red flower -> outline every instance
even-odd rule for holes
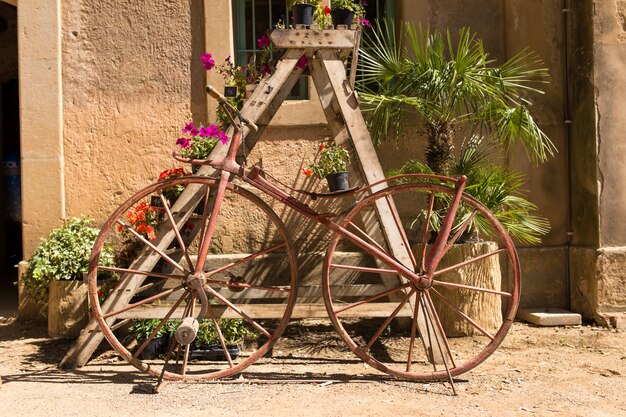
[[[325,146],[326,145],[322,144],[319,146],[319,151],[323,151]]]
[[[304,175],[308,176],[312,175],[313,171],[310,169],[303,169],[302,171]]]
[[[150,225],[149,224],[146,228],[146,233],[149,240],[152,240],[156,238],[156,233],[155,235],[154,227]]]
[[[308,64],[308,59],[306,55],[302,55],[297,62],[295,66],[297,67],[295,68],[304,69]]]
[[[329,6],[325,6],[324,10],[324,14],[326,15],[330,14],[331,10]]]
[[[102,291],[100,290],[99,289],[97,293],[98,297],[104,297],[105,295],[106,294]]]

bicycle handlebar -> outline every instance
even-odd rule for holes
[[[226,97],[222,95],[219,91],[210,85],[207,85],[206,88],[207,93],[212,97],[217,100],[219,104],[225,106],[229,107],[232,111],[236,113],[238,118],[246,125],[256,132],[258,130],[258,126],[254,123],[242,115],[239,110],[238,110],[229,103]]]

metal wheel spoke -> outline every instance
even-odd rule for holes
[[[435,289],[431,288],[435,295],[446,305],[452,310],[458,314],[465,319],[484,335],[490,339],[490,340],[494,340],[494,336],[492,335],[462,311],[451,303],[445,296]]]
[[[359,271],[363,272],[367,272],[383,274],[398,275],[397,271],[388,269],[380,268],[365,267],[349,265],[334,264],[330,264],[330,267],[335,268],[349,270]]]
[[[415,342],[417,331],[418,310],[421,298],[416,296],[416,303],[414,307],[414,313],[411,328],[411,335],[409,344],[409,348],[407,360],[407,364],[406,371],[410,372],[412,364],[413,352],[415,346]]]
[[[429,200],[429,206],[427,215],[425,219],[424,233],[423,234],[421,252],[421,271],[425,271],[426,252],[428,241],[428,234],[430,222],[430,218],[434,207],[434,203],[435,193],[431,192]]]
[[[461,284],[455,283],[446,282],[437,280],[433,280],[432,283],[433,285],[440,286],[456,288],[465,289],[469,290],[482,292],[499,295],[507,297],[512,297],[511,293],[495,290],[488,289],[484,288]]]
[[[209,292],[213,296],[218,299],[224,304],[229,307],[239,315],[250,324],[266,336],[266,337],[271,338],[271,334],[260,325],[253,319],[247,315],[247,314],[237,307],[227,299],[207,285],[205,283],[204,287],[205,291]]]
[[[477,213],[477,210],[474,210],[468,217],[457,231],[453,237],[449,239],[449,240],[446,246],[446,251],[450,249],[458,240],[467,229]]]
[[[209,208],[210,206],[209,201],[210,187],[207,186],[205,192],[203,209],[201,225],[199,247],[202,247],[203,242],[205,237],[204,234],[207,224],[207,220],[210,212]]]
[[[260,256],[265,255],[281,248],[286,247],[287,243],[286,242],[271,247],[245,257],[239,260],[230,263],[221,267],[205,272],[205,276],[209,277],[216,274],[240,265],[256,258]]]
[[[385,198],[386,200],[397,228],[400,233],[401,238],[404,244],[414,269],[417,267],[417,263],[407,236],[396,208],[391,196],[387,195]]]
[[[179,280],[183,277],[180,275],[166,274],[154,272],[146,271],[135,270],[126,268],[110,267],[104,266],[97,266],[97,270],[104,270],[114,272],[127,273],[133,275],[141,275],[158,278],[169,279],[177,279]]]
[[[412,289],[397,306],[389,317],[388,316],[368,342],[364,350],[366,352],[367,352],[384,331],[391,322],[397,315],[408,301],[412,297],[415,292],[415,289]]]
[[[211,319],[216,330],[217,335],[228,362],[230,367],[234,367],[234,364],[232,358],[228,349],[222,333],[217,320],[213,317],[211,317]]]
[[[179,263],[175,261],[167,255],[161,250],[142,236],[131,227],[127,225],[122,221],[118,219],[117,222],[119,224],[140,240],[142,242],[149,247],[158,254],[165,260],[177,269],[184,273],[185,275],[189,275],[189,271],[185,270]]]
[[[179,286],[169,289],[160,293],[137,302],[132,304],[127,304],[125,307],[103,315],[103,318],[108,318],[137,307],[154,301],[181,289],[185,286],[180,285]]]
[[[141,353],[156,336],[162,327],[169,319],[179,306],[185,298],[186,294],[183,294],[177,301],[170,309],[167,313],[162,320],[146,339],[137,349],[133,355],[136,360]]]
[[[391,294],[408,287],[411,286],[411,283],[406,283],[400,286],[390,289],[375,295],[359,301],[345,305],[340,308],[334,310],[334,314],[339,314],[349,309],[357,307],[364,304],[369,303],[376,300]]]
[[[183,252],[185,258],[189,267],[189,270],[193,270],[194,268],[193,264],[187,250],[177,225],[175,221],[170,208],[167,201],[164,196],[162,192],[158,194],[160,198],[169,220],[175,233],[177,241],[180,246],[180,248]]]
[[[431,318],[435,323],[435,325],[438,329],[440,334],[443,339],[444,345],[453,368],[456,367],[448,341],[445,332],[434,307],[432,300],[428,292],[425,292],[425,298],[428,304],[427,310],[429,310]],[[456,391],[451,373],[447,362],[446,357],[443,352],[439,338],[436,332],[435,337],[438,348],[440,352],[445,369],[454,394],[456,396]]]
[[[183,356],[183,360],[181,366],[181,375],[186,375],[187,366],[191,345],[192,344],[187,344],[184,351]],[[190,317],[195,317],[195,303],[196,293],[194,290],[189,296],[189,300],[187,308]]]
[[[475,257],[459,263],[433,272],[432,276],[435,277],[460,268],[467,265],[474,263],[489,257],[502,253],[507,250],[503,248],[504,249],[499,249],[493,252],[488,253],[481,255]]]
[[[347,226],[351,226],[354,230],[358,232],[359,235],[379,250],[383,252],[384,252],[388,251],[380,245],[380,244],[370,237],[367,233],[362,230],[352,222],[349,222]]]
[[[433,303],[429,293],[425,291],[424,298],[427,304],[426,307],[429,312],[431,319],[434,323],[434,325],[438,332],[435,332],[435,338],[440,350],[441,350],[441,346],[438,335],[440,335],[447,352],[449,358],[452,365],[452,367],[456,367],[448,341],[448,340]],[[443,351],[440,351],[446,369],[448,368],[447,364],[446,357],[443,353]]]

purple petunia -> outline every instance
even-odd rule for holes
[[[215,67],[215,63],[213,59],[211,54],[207,52],[205,52],[201,57],[202,62],[204,67],[206,70],[210,70],[214,68]]]
[[[182,132],[187,133],[191,131],[195,127],[193,123],[194,122],[190,122],[189,124],[188,122],[182,130]]]
[[[366,19],[358,18],[357,21],[360,24],[365,27],[371,28],[372,27],[370,22]]]
[[[195,128],[190,129],[188,133],[192,136],[198,136],[200,132],[200,130],[199,129],[194,127]]]
[[[204,137],[208,137],[212,138],[217,137],[219,132],[219,128],[214,125],[210,125],[212,126],[207,126],[202,128],[200,131],[200,136]]]
[[[177,145],[182,148],[187,149],[188,149],[191,147],[191,143],[189,139],[184,137],[182,137],[177,139],[176,144]]]
[[[223,132],[220,132],[219,134],[219,138],[222,144],[227,144],[229,140],[228,136]]]
[[[270,38],[265,35],[262,35],[257,41],[257,43],[260,48],[264,48],[269,46],[270,44]]]

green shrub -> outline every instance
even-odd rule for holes
[[[51,231],[47,238],[43,238],[28,262],[28,268],[22,279],[25,290],[29,296],[43,307],[47,306],[48,292],[48,285],[50,281],[61,280],[82,280],[83,273],[88,272],[92,248],[100,230],[91,226],[92,220],[86,217],[68,219],[62,227]],[[100,266],[114,266],[114,257],[112,248],[106,246],[100,256]],[[107,273],[102,275],[110,277],[111,273]]]

